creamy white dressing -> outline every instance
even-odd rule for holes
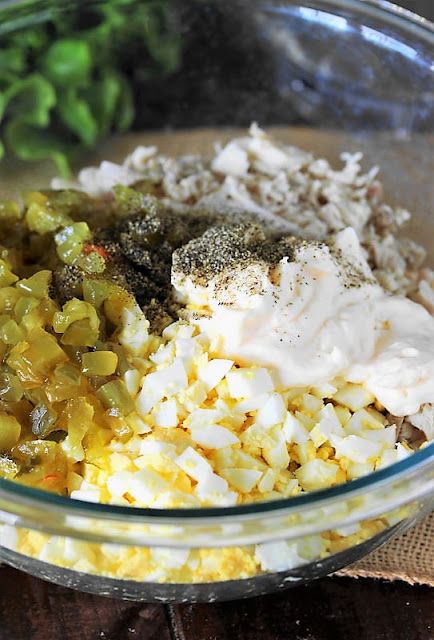
[[[296,247],[293,259],[283,258],[274,270],[271,279],[266,265],[259,262],[231,271],[229,283],[223,289],[219,284],[219,276],[210,279],[205,286],[200,286],[186,273],[172,271],[172,283],[180,299],[203,313],[191,318],[211,340],[213,350],[219,355],[234,359],[239,363],[271,367],[280,387],[319,385],[340,375],[350,382],[363,383],[392,414],[400,416],[416,413],[422,404],[434,401],[434,318],[420,305],[405,298],[387,294],[374,279],[353,229],[348,228],[335,235],[334,247],[340,249],[343,260],[336,260],[327,245],[307,242]],[[355,267],[362,276],[359,281],[348,280],[348,266]],[[253,295],[249,285],[253,280],[256,284]]]

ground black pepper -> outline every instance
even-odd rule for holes
[[[263,270],[276,288],[280,283],[280,270],[275,268],[284,257],[293,262],[303,248],[323,250],[327,247],[339,270],[344,288],[356,287],[375,282],[344,255],[334,242],[308,241],[293,236],[273,237],[274,231],[259,223],[253,213],[218,213],[201,210],[173,211],[166,207],[155,197],[141,194],[130,187],[117,190],[110,206],[112,215],[107,218],[108,223],[94,229],[93,242],[104,249],[108,256],[106,269],[101,276],[131,291],[145,311],[154,330],[160,330],[179,315],[181,305],[173,299],[171,280],[172,268],[175,274],[188,277],[195,285],[206,286],[212,278],[221,304],[231,305],[230,297],[224,294],[229,290],[236,276],[241,276],[240,285],[248,295],[263,294]],[[55,273],[55,285],[60,299],[65,300],[80,294],[81,272],[75,267],[64,266]],[[302,272],[297,276],[296,283],[300,286],[309,284]],[[308,267],[306,260],[299,260],[301,266]],[[320,254],[314,254],[314,259],[318,259]],[[258,264],[264,267],[258,271]]]

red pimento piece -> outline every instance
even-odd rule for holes
[[[59,476],[56,474],[49,474],[45,476],[43,480],[46,481],[51,481],[59,479]]]
[[[94,252],[100,255],[102,258],[106,259],[110,256],[109,255],[108,251],[103,247],[93,244],[85,244],[83,250],[85,254],[88,254]]]

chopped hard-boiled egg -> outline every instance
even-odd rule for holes
[[[250,398],[265,393],[273,391],[274,385],[270,374],[265,368],[242,368],[228,373],[226,378],[230,396],[236,399],[240,398]]]
[[[396,428],[375,406],[375,398],[362,386],[338,380],[312,388],[276,389],[271,373],[265,368],[237,365],[233,360],[214,357],[204,336],[188,323],[179,321],[166,328],[162,338],[153,348],[134,345],[123,378],[135,407],[123,420],[127,433],[118,424],[119,436],[113,435],[110,443],[111,455],[107,455],[105,445],[84,434],[78,452],[88,460],[98,460],[100,472],[89,471],[82,483],[75,481],[72,495],[90,500],[104,500],[142,506],[170,504],[199,506],[239,504],[250,501],[293,495],[299,492],[321,489],[358,477],[402,458],[407,452],[401,445],[396,446]],[[125,320],[124,335],[130,323],[143,321],[131,314]],[[142,354],[149,354],[144,365]],[[85,428],[92,433],[92,425]]]
[[[121,334],[125,350],[125,359],[118,354],[122,367],[122,389],[114,391],[128,395],[126,416],[113,407],[106,410],[104,430],[96,421],[102,419],[92,404],[81,401],[70,406],[70,420],[79,415],[80,421],[61,445],[70,465],[66,487],[71,497],[87,501],[156,508],[226,506],[293,496],[301,492],[323,489],[354,479],[402,459],[410,453],[406,446],[396,442],[397,429],[375,405],[375,398],[360,385],[332,381],[316,388],[278,389],[266,368],[240,366],[232,360],[214,357],[206,340],[193,327],[182,321],[169,325],[159,341],[154,341],[142,316],[137,312],[126,314]],[[69,544],[28,534],[24,541],[16,540],[13,545],[31,547],[39,558],[89,572],[108,571],[107,565],[118,575],[154,580],[211,580],[253,575],[259,571],[286,570],[327,554],[345,534],[354,544],[367,533],[356,527],[333,538],[320,535],[296,543],[278,542],[260,544],[255,547],[213,550],[136,549],[130,552],[97,549],[86,543]],[[130,332],[137,326],[146,345],[137,340],[128,343]],[[99,359],[90,357],[82,363],[84,367],[100,367]],[[118,360],[101,363],[112,370]]]
[[[375,399],[373,395],[362,386],[351,384],[349,383],[338,390],[334,395],[334,399],[339,403],[347,407],[352,411],[356,411],[372,404]]]
[[[308,491],[329,487],[336,483],[339,469],[338,465],[332,463],[318,458],[310,460],[301,465],[296,472],[296,477],[302,488]]]
[[[255,422],[264,426],[269,427],[283,422],[286,415],[286,408],[284,400],[281,395],[277,393],[273,393],[268,398],[264,404],[258,409]]]
[[[172,398],[159,404],[154,416],[154,421],[156,426],[169,428],[172,427],[176,427],[178,424],[177,406],[176,401]]]

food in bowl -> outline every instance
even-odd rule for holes
[[[359,155],[343,154],[344,168],[335,171],[326,160],[272,140],[254,124],[247,135],[216,149],[214,157],[185,156],[178,159],[163,157],[155,147],[138,147],[120,166],[109,162],[81,171],[76,181],[53,180],[53,189],[29,192],[22,207],[6,201],[0,210],[3,241],[0,280],[1,413],[0,418],[0,474],[4,478],[85,501],[154,508],[228,506],[287,497],[348,482],[400,460],[434,439],[434,274],[422,265],[426,253],[420,246],[395,234],[411,214],[384,204],[376,168],[362,174]],[[381,517],[295,543],[274,542],[221,550],[124,548],[73,541],[32,531],[3,530],[2,543],[25,554],[81,571],[150,581],[195,582],[231,579],[290,568],[362,542],[388,525],[387,518]]]

